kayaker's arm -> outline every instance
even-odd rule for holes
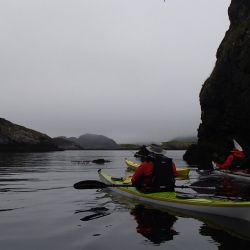
[[[219,164],[217,163],[218,166],[220,170],[227,170],[231,165],[234,158],[234,156],[233,155],[229,155],[226,160],[223,164]]]
[[[178,177],[178,174],[175,163],[174,162],[172,163],[173,173],[174,177]]]
[[[131,179],[132,184],[135,185],[137,182],[139,178],[142,174],[143,172],[142,171],[141,164],[133,175]]]

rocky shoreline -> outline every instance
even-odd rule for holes
[[[52,138],[51,138],[45,134],[24,127],[10,122],[5,119],[0,118],[0,152],[42,152],[55,151],[60,150],[54,142]]]
[[[52,138],[45,134],[39,132],[13,123],[5,119],[0,118],[0,152],[46,152],[51,151],[74,150],[137,150],[142,146],[138,144],[118,144],[113,140],[105,136],[101,135],[88,134],[82,135],[77,138],[73,137],[68,138],[64,136]],[[163,142],[164,148],[168,150],[185,150],[192,144],[190,142],[174,140],[167,142]]]

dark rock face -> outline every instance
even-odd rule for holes
[[[98,159],[96,159],[91,161],[89,160],[76,160],[72,161],[73,163],[84,164],[96,163],[97,164],[103,164],[111,162],[110,160],[106,160],[102,158]]]
[[[196,154],[199,153],[199,157],[210,160],[219,157],[224,158],[233,147],[232,139],[234,138],[240,143],[244,150],[249,151],[250,141],[250,49],[250,0],[232,0],[231,4],[228,11],[231,24],[217,52],[217,62],[210,76],[205,82],[200,93],[201,117],[202,122],[199,127],[198,132],[198,143],[196,147],[194,146],[189,149],[184,156],[184,159],[189,162],[195,163]]]
[[[118,144],[113,140],[105,136],[101,135],[89,134],[84,134],[86,135],[81,135],[78,139],[79,144],[86,149],[116,149],[118,148]]]
[[[76,143],[70,140],[65,137],[61,136],[63,137],[57,137],[53,138],[54,143],[58,146],[59,149],[64,150],[83,150],[83,147],[82,147]]]
[[[54,143],[52,139],[48,136],[39,132],[14,124],[0,117],[0,152],[37,152],[54,151],[59,150],[57,146]]]
[[[118,149],[119,147],[119,145],[113,140],[107,137],[102,135],[90,134],[85,134],[83,135],[82,135],[78,138],[73,137],[67,138],[70,140],[75,143],[76,143],[85,149],[112,149]]]
[[[100,159],[91,160],[93,161],[91,162],[98,164],[102,164],[106,163],[111,162],[111,161],[100,158]]]

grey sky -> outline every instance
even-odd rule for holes
[[[93,133],[105,135],[112,138],[119,143],[145,141],[164,141],[179,136],[196,134],[200,119],[199,92],[204,81],[210,74],[214,66],[216,51],[229,25],[227,10],[231,0],[158,0],[0,0],[0,105],[1,109],[0,117],[47,134],[52,137],[61,135],[70,136],[78,136],[85,133]]]

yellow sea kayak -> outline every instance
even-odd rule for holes
[[[200,198],[182,198],[177,196],[175,192],[167,192],[147,193],[143,193],[137,190],[136,188],[129,185],[124,187],[124,182],[121,180],[113,180],[112,176],[106,173],[101,169],[98,172],[101,181],[107,185],[107,188],[121,195],[141,202],[146,203],[157,206],[172,209],[172,210],[196,215],[207,214],[237,219],[244,221],[250,222],[250,201],[235,201],[224,199]]]
[[[186,168],[177,168],[177,172],[178,176],[176,177],[181,178],[188,178],[188,177],[190,170],[191,169],[184,167]],[[135,171],[138,167],[139,167],[140,163],[137,163],[126,159],[125,162],[127,166],[128,169],[131,170]]]

